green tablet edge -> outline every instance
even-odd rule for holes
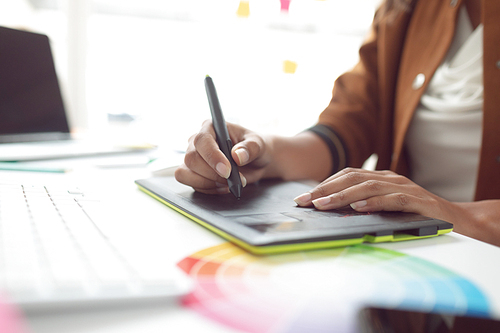
[[[179,208],[157,195],[137,183],[138,188],[145,193],[179,213],[199,224],[211,231],[246,250],[254,254],[261,255],[267,255],[292,252],[307,250],[312,250],[338,247],[342,247],[364,243],[371,243],[394,242],[411,240],[435,237],[441,235],[451,232],[453,228],[438,230],[436,235],[417,236],[406,234],[398,234],[379,236],[368,235],[358,238],[337,240],[319,241],[300,243],[285,244],[264,246],[253,246],[219,229]]]

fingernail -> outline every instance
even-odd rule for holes
[[[311,199],[311,194],[309,193],[305,193],[296,197],[294,200],[298,205],[305,205],[309,203]]]
[[[224,187],[216,188],[216,191],[220,194],[226,194],[230,192],[228,187],[226,186]]]
[[[331,198],[329,197],[324,197],[317,199],[312,202],[314,205],[314,206],[319,208],[325,206],[331,202]]]
[[[351,208],[356,210],[357,209],[364,207],[367,205],[367,201],[366,200],[363,200],[353,203],[350,204]]]
[[[247,181],[245,177],[244,178],[243,174],[239,173],[242,185],[242,187],[246,187],[247,183]]]
[[[216,170],[218,174],[222,177],[226,179],[228,178],[230,174],[230,169],[223,163],[221,162],[216,165]]]
[[[243,148],[238,148],[235,152],[238,157],[239,163],[241,165],[243,165],[247,163],[249,159],[249,154],[247,150]]]

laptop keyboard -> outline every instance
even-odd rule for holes
[[[19,304],[54,303],[62,303],[76,301],[90,301],[111,300],[126,297],[153,297],[174,292],[164,281],[141,275],[113,245],[101,231],[92,218],[100,210],[99,200],[87,195],[78,189],[69,190],[44,186],[32,186],[0,184],[0,291],[5,291],[12,300]]]

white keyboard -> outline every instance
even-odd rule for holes
[[[0,184],[0,292],[5,293],[15,303],[26,309],[32,309],[83,304],[99,304],[127,300],[170,298],[186,293],[190,287],[189,281],[179,272],[172,270],[175,276],[158,276],[136,270],[101,231],[93,219],[100,210],[100,201],[77,189],[69,190],[44,186],[31,186]]]

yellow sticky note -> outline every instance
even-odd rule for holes
[[[283,63],[283,69],[284,73],[290,74],[294,74],[296,71],[297,67],[297,63],[293,61],[289,60],[284,60]]]
[[[249,17],[250,13],[250,10],[249,1],[241,0],[238,7],[237,12],[237,16],[242,17]]]

